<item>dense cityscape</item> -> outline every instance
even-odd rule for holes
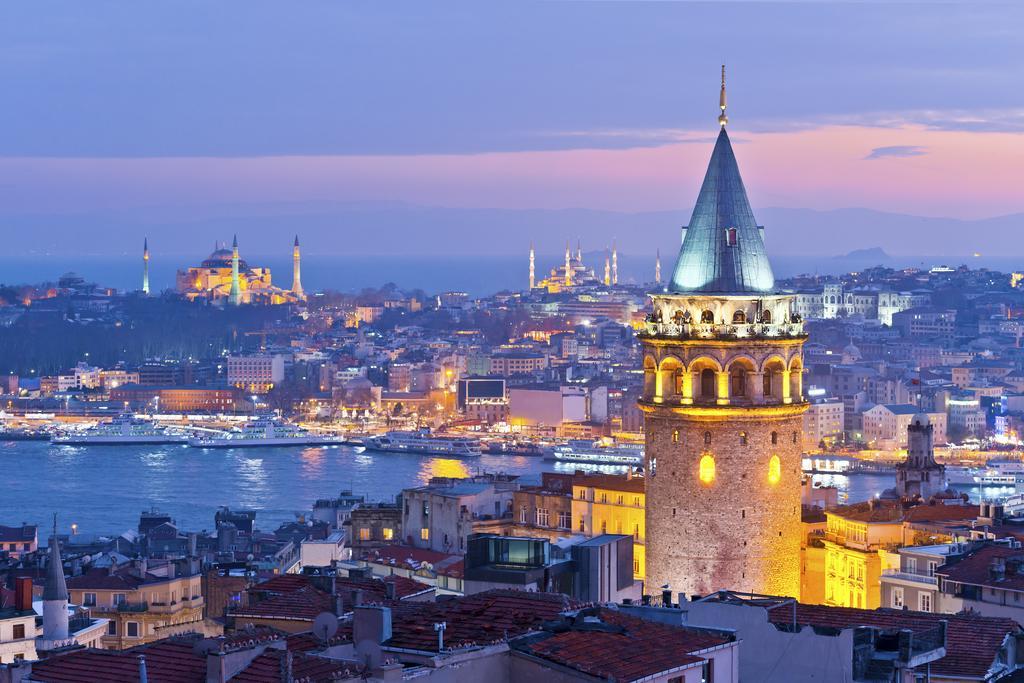
[[[173,229],[139,227],[131,251],[137,286],[116,287],[105,273],[40,271],[34,281],[8,281],[0,263],[0,455],[6,470],[0,505],[0,683],[232,683],[613,681],[664,683],[817,682],[958,683],[1024,679],[1024,271],[983,267],[978,253],[955,260],[922,256],[904,264],[865,242],[855,271],[818,259],[799,276],[779,270],[775,258],[795,253],[778,225],[760,225],[748,194],[764,181],[765,136],[737,134],[732,81],[715,66],[714,89],[700,92],[700,127],[673,138],[702,156],[670,173],[698,189],[658,243],[595,229],[584,221],[553,237],[550,224],[489,239],[521,257],[521,286],[504,289],[484,281],[473,292],[372,280],[353,290],[303,268],[304,258],[326,254],[322,235],[276,214],[273,231],[234,224],[186,260],[169,244]],[[927,145],[879,145],[861,159],[932,160]],[[370,238],[385,251],[417,250],[382,229]],[[603,128],[559,135],[618,139],[638,131]],[[273,246],[291,258],[288,273],[261,263]],[[975,134],[980,122],[958,111],[956,131]],[[891,126],[837,119],[825,127]],[[457,251],[457,240],[440,230],[434,240]],[[417,148],[404,163],[437,162]],[[113,233],[100,230],[93,241],[109,248]],[[748,156],[760,172],[742,180]],[[394,105],[366,104],[381,117]]]

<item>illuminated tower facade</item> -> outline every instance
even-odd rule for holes
[[[231,276],[231,285],[229,295],[229,300],[232,305],[239,305],[241,302],[241,292],[239,276],[239,253],[238,249],[237,234],[233,239],[231,265],[232,269]]]
[[[606,256],[604,272],[604,285],[608,287],[611,283],[611,270],[610,259],[606,250]]]
[[[150,293],[149,274],[149,259],[150,259],[148,247],[148,238],[144,238],[143,265],[143,277],[142,292],[147,295]]]
[[[801,428],[805,404],[802,387],[802,347],[806,337],[800,317],[793,312],[793,295],[778,293],[760,229],[754,218],[726,130],[724,75],[723,71],[720,132],[668,286],[651,294],[653,310],[640,334],[643,349],[644,385],[640,406],[645,415],[646,462],[646,579],[653,590],[667,584],[673,592],[703,595],[721,589],[799,597],[800,567]]]
[[[529,287],[531,290],[535,288],[535,253],[533,244],[531,241],[529,256]]]
[[[611,278],[612,284],[617,285],[618,283],[617,251],[617,248],[613,240],[612,249],[611,272]]]
[[[294,239],[293,250],[293,277],[292,292],[297,299],[302,300],[306,299],[301,283],[300,246],[297,234]]]
[[[565,265],[564,284],[566,288],[572,286],[572,272],[569,243],[567,241],[565,255]]]

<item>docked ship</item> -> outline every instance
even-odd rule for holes
[[[947,483],[951,485],[1009,486],[1024,484],[1024,463],[1017,461],[989,461],[986,468],[976,468],[947,466],[945,472]]]
[[[52,438],[52,443],[64,445],[127,445],[150,444],[183,444],[187,442],[187,436],[169,429],[150,420],[138,418],[128,413],[119,415],[112,420],[78,432],[65,432]]]
[[[195,437],[188,439],[188,446],[200,448],[234,448],[332,445],[344,443],[341,437],[319,435],[273,417],[266,416],[258,418],[243,428],[212,435]]]
[[[550,450],[539,444],[531,442],[520,442],[494,441],[487,444],[484,449],[484,452],[489,455],[509,456],[518,457],[542,457],[549,453]]]
[[[629,444],[603,445],[600,441],[580,440],[571,440],[564,444],[553,447],[547,459],[562,462],[625,466],[642,466],[644,459],[644,446],[640,444]]]
[[[482,453],[480,441],[474,438],[462,437],[447,437],[433,436],[427,429],[409,432],[394,431],[364,439],[363,444],[367,451],[465,457],[479,457]]]

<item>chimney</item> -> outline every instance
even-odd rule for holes
[[[388,641],[392,636],[392,616],[390,608],[383,606],[359,606],[354,609],[353,624],[353,642],[357,644],[367,640],[378,644]]]
[[[394,581],[384,581],[385,594],[386,600],[396,600],[396,585]]]
[[[1000,557],[995,557],[992,561],[989,568],[990,578],[994,581],[1001,581],[1005,579],[1005,571],[1006,567],[1004,558]]]
[[[334,607],[334,611],[336,616],[340,617],[344,615],[344,605],[342,596],[339,594],[335,594]]]
[[[138,657],[139,683],[148,683],[148,678],[146,666],[145,656],[140,654]]]
[[[17,577],[15,580],[15,609],[22,611],[28,611],[32,610],[33,588],[33,583],[31,577]]]
[[[670,589],[667,588],[662,590],[662,607],[672,607],[672,593]]]
[[[353,608],[363,605],[363,593],[364,593],[362,589],[351,589],[350,593],[351,597],[351,601]]]

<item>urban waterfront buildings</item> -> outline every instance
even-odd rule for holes
[[[724,73],[719,135],[667,290],[651,294],[653,309],[639,335],[643,348],[644,389],[640,404],[645,413],[646,471],[646,577],[649,584],[700,596],[722,589],[777,595],[799,596],[800,584],[802,415],[807,407],[802,390],[802,346],[806,338],[800,317],[793,310],[793,296],[777,291],[759,225],[753,217],[726,128]]]

